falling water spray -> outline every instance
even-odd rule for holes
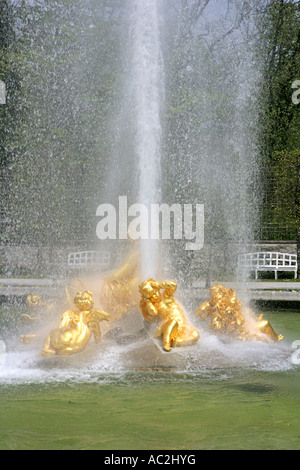
[[[131,18],[131,28],[130,35],[132,55],[131,60],[131,95],[134,112],[134,126],[135,140],[134,145],[139,173],[139,188],[138,201],[149,209],[151,204],[160,202],[161,150],[161,142],[162,132],[161,119],[164,91],[164,81],[163,62],[161,46],[160,31],[159,0],[143,1],[135,0],[130,2]],[[141,240],[141,278],[155,277],[157,273],[159,253],[158,248],[158,241],[150,240]],[[147,214],[141,214],[142,218]]]

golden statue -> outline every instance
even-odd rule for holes
[[[32,314],[22,314],[20,318],[19,323],[31,323],[40,320],[42,316],[47,313],[52,313],[54,308],[52,304],[48,301],[44,301],[41,296],[30,292],[26,298],[26,304],[29,310],[31,310]]]
[[[122,265],[117,269],[101,276],[97,283],[96,291],[99,291],[99,302],[101,307],[110,314],[110,323],[120,319],[124,313],[126,313],[132,308],[138,308],[139,298],[138,285],[140,281],[139,275],[140,267],[140,254],[139,250],[133,250],[127,257]],[[68,284],[66,288],[66,298],[68,305],[72,308],[74,296],[76,292],[86,290],[85,283],[79,279],[73,279]]]
[[[54,306],[51,302],[43,300],[41,296],[30,292],[26,298],[26,304],[29,310],[30,310],[30,314],[22,314],[18,323],[22,325],[31,325],[39,323],[40,321],[44,321],[46,314],[48,318],[53,314],[54,310]],[[30,344],[36,338],[37,334],[22,334],[20,337],[20,342],[24,344]]]
[[[67,310],[62,316],[61,322],[58,329],[52,330],[47,336],[42,349],[42,355],[46,356],[61,355],[69,355],[83,351],[89,342],[92,335],[98,344],[101,340],[101,333],[99,323],[104,320],[108,321],[110,318],[109,314],[101,310],[94,308],[94,304],[92,294],[89,290],[84,292],[78,292],[74,299],[74,303],[78,311],[71,310]]]
[[[114,321],[120,319],[123,314],[128,312],[131,308],[138,307],[139,300],[138,285],[140,281],[139,275],[140,267],[140,254],[139,250],[132,251],[119,269],[108,274],[103,279],[103,283],[100,296],[100,304],[111,316],[111,320]]]
[[[258,339],[263,341],[267,339],[266,336],[273,341],[280,341],[284,337],[281,335],[277,335],[267,320],[263,320],[263,314],[256,318],[249,309],[242,309],[242,304],[238,299],[235,291],[231,288],[226,288],[220,284],[214,284],[210,290],[210,300],[200,304],[194,314],[202,320],[210,319],[209,325],[212,330],[245,340]]]
[[[140,304],[140,309],[145,320],[150,323],[155,319],[159,319],[160,323],[154,336],[155,338],[162,337],[163,341],[163,349],[168,352],[175,346],[183,346],[190,345],[198,341],[199,337],[199,333],[193,326],[189,325],[182,308],[174,297],[174,293],[177,288],[177,284],[174,281],[158,282],[150,278],[146,281],[142,282],[139,286],[139,291],[142,297]]]

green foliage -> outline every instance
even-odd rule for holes
[[[108,160],[113,134],[110,124],[115,85],[118,80],[119,38],[118,21],[119,1],[44,0],[43,2],[18,2],[18,8],[14,8],[12,1],[6,2],[8,10],[13,12],[13,17],[1,17],[1,23],[4,29],[8,27],[5,22],[12,21],[11,34],[15,34],[14,47],[4,51],[3,56],[8,65],[5,78],[17,103],[17,112],[11,112],[11,120],[6,116],[11,109],[11,100],[0,116],[0,126],[6,126],[8,135],[2,132],[3,145],[2,158],[5,163],[5,193],[2,199],[11,220],[1,234],[3,241],[8,237],[10,242],[41,244],[63,243],[67,240],[71,243],[86,242],[94,230],[91,223],[95,208],[99,203],[100,190]],[[17,80],[13,82],[15,70],[18,70]],[[8,151],[9,145],[12,151],[10,157]],[[10,136],[15,128],[14,139]]]
[[[285,149],[292,150],[299,148],[300,108],[294,105],[292,101],[292,84],[296,79],[300,79],[300,2],[289,0],[273,0],[268,3],[266,10],[259,15],[260,38],[261,37],[259,53],[263,60],[262,107],[261,132],[261,141],[263,153],[268,160],[272,160],[274,152]]]
[[[275,221],[282,225],[287,224],[292,227],[295,231],[300,231],[300,150],[288,152],[284,151],[275,153],[274,157],[275,163],[275,183],[274,192],[276,197],[275,208],[274,206]]]
[[[260,38],[259,55],[262,59],[262,65],[263,77],[261,91],[261,110],[259,126],[260,142],[260,151],[262,159],[261,208],[261,229],[265,232],[264,237],[268,239],[295,239],[299,230],[299,176],[300,128],[300,105],[295,105],[292,100],[293,89],[292,85],[294,81],[300,79],[300,2],[289,0],[270,0],[264,10],[260,12],[258,19]]]
[[[22,98],[21,83],[21,78],[19,70],[22,60],[17,43],[16,31],[17,33],[16,7],[10,2],[5,0],[0,3],[0,79],[5,83],[6,89],[6,105],[0,105],[0,164],[1,176],[5,166],[9,163],[11,148],[14,144],[15,131],[19,122],[19,118],[20,102]]]

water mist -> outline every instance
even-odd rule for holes
[[[161,181],[161,143],[162,133],[161,116],[163,104],[164,88],[164,79],[163,60],[161,47],[160,28],[159,1],[153,0],[148,2],[136,0],[129,3],[131,28],[130,33],[131,64],[130,85],[131,104],[133,111],[134,148],[139,177],[138,203],[143,204],[147,209],[147,213],[140,214],[141,220],[141,226],[145,227],[145,239],[141,233],[141,278],[156,277],[158,269],[159,252],[158,247],[158,241],[147,239],[149,230],[148,223],[148,216],[150,212],[150,205],[160,202],[161,193],[160,189]]]

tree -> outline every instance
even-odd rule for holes
[[[10,174],[13,157],[19,147],[18,134],[18,130],[23,118],[23,109],[22,102],[24,97],[22,89],[22,76],[21,72],[23,60],[21,52],[21,45],[20,36],[23,28],[22,13],[25,6],[25,2],[13,2],[10,0],[3,0],[0,4],[0,79],[4,82],[6,90],[6,101],[5,105],[0,105],[0,197],[1,201],[0,220],[1,227],[0,232],[0,240],[5,241],[9,236],[9,223],[11,215],[6,204],[10,191]]]
[[[272,236],[282,238],[286,236],[299,239],[298,226],[296,220],[298,212],[297,205],[297,197],[292,197],[291,194],[297,194],[298,183],[294,171],[295,166],[294,157],[298,154],[300,146],[300,106],[295,105],[292,100],[292,83],[300,77],[300,1],[270,0],[257,19],[262,43],[259,52],[262,62],[262,68],[263,76],[261,93],[260,136],[260,148],[262,157],[261,208],[261,215],[262,219],[277,230],[278,234]],[[293,232],[295,235],[284,235],[286,231]],[[269,240],[273,234],[265,234]],[[292,191],[290,185],[295,185]]]
[[[287,225],[293,229],[297,235],[297,247],[298,261],[300,258],[300,150],[288,152],[284,151],[275,153],[275,159],[276,163],[275,168],[275,186],[274,191],[275,195],[274,214],[275,221],[280,225]],[[300,262],[298,265],[298,278],[300,278]]]
[[[20,109],[22,118],[17,127],[17,137],[18,147],[14,149],[10,164],[10,170],[5,169],[6,185],[10,189],[6,196],[5,203],[12,220],[9,230],[9,240],[37,245],[43,244],[88,243],[92,237],[92,218],[99,203],[97,199],[107,164],[113,132],[109,125],[115,88],[114,83],[118,80],[119,16],[121,10],[119,0],[97,2],[93,0],[86,2],[78,0],[45,0],[41,2],[20,2],[14,30],[18,32],[16,41],[21,61],[19,68],[21,89]]]
[[[299,147],[300,109],[292,103],[292,84],[300,75],[300,2],[291,0],[271,0],[260,14],[258,23],[260,28],[261,46],[259,52],[263,62],[262,103],[262,127],[261,136],[262,150],[266,159],[272,160],[274,152],[286,149],[293,149]]]

